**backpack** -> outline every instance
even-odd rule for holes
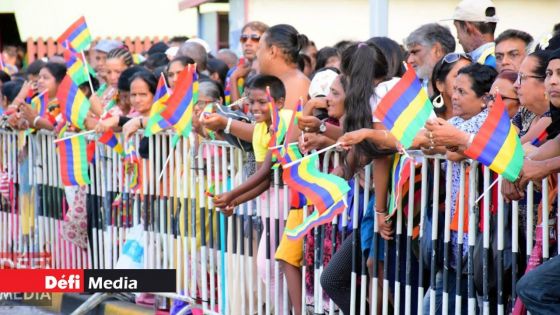
[[[222,116],[235,120],[247,123],[252,123],[252,117],[250,117],[246,114],[239,110],[232,110],[230,107],[222,105],[215,105],[216,113]],[[245,152],[253,152],[252,143],[243,140],[231,134],[222,133],[225,139],[229,144],[237,147]]]

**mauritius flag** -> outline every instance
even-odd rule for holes
[[[272,135],[269,144],[269,148],[276,147],[280,142],[281,144],[283,140],[286,136],[286,133],[288,129],[285,122],[281,119],[280,115],[280,111],[274,100],[271,95],[268,86],[266,91],[269,104],[268,104],[271,115],[271,125],[270,130]]]
[[[169,98],[169,92],[163,74],[160,77],[154,98],[154,102],[151,108],[147,124],[144,135],[146,137],[153,135],[164,129],[169,128],[171,125],[160,115],[165,108],[165,103]]]
[[[61,35],[58,37],[57,41],[62,47],[78,52],[82,52],[91,44],[92,38],[84,17],[82,16],[77,20]]]
[[[62,113],[64,118],[75,126],[81,129],[85,129],[84,121],[91,106],[89,101],[84,94],[73,81],[70,76],[66,75],[65,77],[58,87],[57,98],[59,100],[61,113]]]
[[[273,153],[281,164],[285,165],[293,161],[298,160],[302,158],[302,156],[298,149],[296,144],[289,145],[282,155],[280,147],[272,148]],[[303,194],[299,192],[294,189],[290,189],[290,201],[291,199],[290,207],[296,209],[300,209],[305,206],[309,204],[307,198]],[[285,181],[290,180],[289,176],[290,176],[289,172],[283,172],[282,174],[284,183]]]
[[[112,130],[111,131],[110,129],[105,132],[99,137],[98,141],[101,142],[110,147],[120,156],[124,156],[124,151],[122,146],[118,140],[115,134]]]
[[[287,129],[284,141],[284,149],[287,149],[289,144],[288,141],[295,129],[296,130],[297,130],[298,122],[299,118],[302,116],[303,106],[303,102],[302,98],[300,98],[296,107],[296,111],[292,113],[291,121],[290,122]]]
[[[45,114],[49,103],[48,95],[47,91],[44,91],[32,99],[31,102],[32,107],[36,110],[39,116],[40,117],[44,117]]]
[[[131,138],[126,146],[126,152],[124,160],[124,171],[126,175],[129,175],[128,182],[128,186],[133,193],[140,189],[142,184],[141,161],[135,149],[134,142]]]
[[[399,81],[382,99],[373,115],[378,118],[389,131],[397,138],[404,148],[409,148],[418,132],[425,124],[428,119],[433,113],[433,107],[428,97],[427,93],[423,88],[412,66],[408,65],[407,70],[403,76]]]
[[[177,133],[184,137],[188,137],[192,128],[192,123],[193,109],[198,100],[198,77],[196,71],[196,64],[190,64],[179,74],[174,92],[165,103],[167,105],[160,114],[169,124],[173,126]]]
[[[67,69],[67,73],[73,80],[78,86],[84,83],[89,81],[89,75],[91,74],[95,77],[95,72],[89,64],[85,63],[81,55],[76,54],[70,50],[66,49],[64,52],[64,58],[66,63]],[[86,65],[87,64],[87,69],[85,65]]]
[[[304,222],[292,229],[286,229],[287,236],[292,239],[300,239],[313,227],[329,222],[346,208],[344,197],[351,188],[344,179],[334,175],[321,172],[317,169],[318,156],[315,155],[310,158],[303,160],[298,164],[283,170],[283,179],[290,189],[303,195],[307,202],[314,205],[314,212],[304,220]],[[296,146],[292,145],[288,147],[288,151],[297,150]],[[294,157],[288,154],[289,159],[297,157],[297,153]]]
[[[463,153],[470,158],[475,159],[487,166],[492,170],[501,175],[509,181],[514,182],[518,177],[523,165],[524,153],[520,140],[515,129],[511,123],[505,104],[499,93],[487,118],[474,138],[472,144]]]
[[[66,139],[57,143],[57,147],[59,155],[61,177],[62,183],[66,186],[86,185],[90,183],[88,172],[88,151],[85,136],[81,135]]]

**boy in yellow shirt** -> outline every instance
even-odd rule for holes
[[[273,181],[271,169],[272,165],[272,154],[268,147],[272,134],[270,130],[272,122],[272,115],[266,90],[268,86],[275,104],[279,109],[279,117],[283,125],[288,127],[293,111],[282,109],[285,98],[285,88],[281,80],[273,76],[258,75],[250,80],[247,85],[248,97],[250,108],[256,122],[253,133],[252,142],[257,168],[256,173],[247,179],[247,181],[233,190],[215,197],[214,204],[226,215],[231,215],[235,207],[258,196],[264,198],[266,190],[270,190],[271,196],[274,191],[271,185]],[[286,263],[283,269],[299,269],[303,255],[302,251],[303,245],[302,241],[293,241],[283,237],[274,259],[276,259]],[[270,204],[271,219],[279,219],[280,223],[278,235],[283,235],[284,226],[283,221],[283,188],[280,188],[278,204]],[[257,265],[261,278],[265,281],[266,259],[266,236],[262,236],[257,253]],[[271,275],[270,287],[271,297],[279,296],[279,301],[283,300],[282,279],[276,279]],[[294,227],[301,223],[301,210],[296,212],[290,211],[286,227]],[[276,242],[275,226],[270,223],[270,248],[274,250]],[[279,292],[274,292],[274,282],[279,280]],[[264,226],[266,208],[260,210]],[[278,133],[277,143],[282,144],[284,140]],[[282,313],[282,302],[280,303],[278,312]],[[291,142],[297,139],[287,139]],[[293,133],[296,138],[298,133]],[[300,295],[297,299],[301,299]]]

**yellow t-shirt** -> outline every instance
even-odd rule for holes
[[[269,133],[269,129],[265,122],[261,122],[256,124],[253,132],[252,143],[254,153],[256,162],[263,162],[268,152],[268,145],[271,138],[271,134]],[[290,122],[292,116],[293,110],[283,109],[279,111],[279,115],[281,120],[280,124],[285,124],[283,125],[287,127]]]

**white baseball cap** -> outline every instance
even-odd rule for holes
[[[312,98],[320,96],[324,96],[322,97],[329,95],[330,87],[338,75],[334,70],[326,69],[315,74],[310,84],[308,94]]]
[[[455,20],[473,22],[498,22],[498,18],[496,14],[496,10],[495,5],[491,0],[463,0],[456,7],[452,18],[446,20]]]

